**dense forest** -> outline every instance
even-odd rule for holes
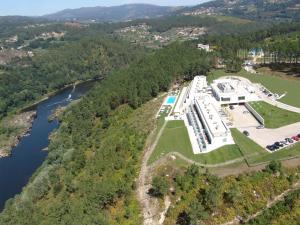
[[[241,69],[241,65],[248,56],[249,51],[255,49],[261,49],[265,52],[263,62],[266,62],[267,58],[269,63],[278,63],[282,62],[297,63],[300,56],[299,22],[289,22],[285,23],[281,23],[265,29],[260,29],[253,32],[249,32],[245,31],[241,34],[228,34],[224,35],[214,34],[209,34],[199,38],[198,42],[210,44],[215,51],[215,55],[223,59],[229,71],[236,72]]]
[[[58,48],[51,49],[46,53],[28,60],[28,66],[2,66],[0,78],[0,117],[4,116],[9,112],[38,98],[43,95],[52,91],[60,89],[66,85],[79,80],[86,80],[92,78],[100,78],[106,75],[114,69],[126,66],[132,61],[137,59],[144,52],[116,41],[111,40],[102,36],[95,36],[93,37],[84,38],[74,43],[70,43]]]
[[[132,209],[134,202],[131,198],[135,185],[135,177],[138,171],[139,159],[146,138],[152,123],[151,119],[155,112],[150,110],[156,110],[152,106],[145,111],[143,104],[159,94],[159,92],[167,90],[174,79],[179,78],[188,79],[199,73],[205,74],[211,66],[210,56],[188,43],[176,43],[142,59],[128,68],[117,71],[112,74],[99,85],[94,88],[91,93],[80,102],[65,113],[62,119],[63,123],[49,146],[49,155],[40,169],[36,172],[23,192],[12,200],[8,201],[5,209],[0,216],[0,224],[42,224],[65,224],[137,224],[138,212]],[[123,201],[123,209],[116,213],[118,217],[110,221],[112,215],[111,210]],[[152,115],[144,116],[151,111]]]

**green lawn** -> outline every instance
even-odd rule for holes
[[[253,102],[249,104],[264,118],[265,122],[265,127],[268,128],[277,128],[298,122],[300,122],[300,114],[298,113],[288,111],[271,105],[265,102],[261,101],[259,102]]]
[[[297,107],[300,107],[299,92],[300,84],[300,80],[291,79],[273,75],[265,74],[266,73],[253,74],[249,73],[244,70],[234,74],[232,73],[227,73],[223,70],[214,70],[208,75],[207,79],[210,84],[213,80],[218,78],[222,76],[227,76],[232,75],[245,77],[251,81],[256,83],[260,83],[273,92],[279,94],[279,95],[284,93],[287,92],[287,95],[278,101]]]
[[[263,149],[263,148],[253,141],[236,129],[231,129],[232,136],[235,142],[239,147],[244,156],[250,156],[256,153],[261,155],[262,154],[269,153]]]
[[[150,164],[154,162],[160,158],[164,155],[170,152],[178,152],[182,154],[188,158],[200,163],[207,164],[214,164],[221,163],[241,157],[243,156],[236,145],[231,145],[225,146],[219,149],[209,153],[203,154],[199,154],[195,155],[192,150],[192,147],[189,138],[188,133],[183,121],[169,121],[153,153],[150,158],[148,163]]]
[[[223,163],[227,161],[236,159],[244,156],[248,163],[253,165],[259,163],[268,162],[272,160],[277,160],[296,156],[300,156],[300,143],[296,144],[290,148],[285,149],[272,153],[267,152],[267,151],[236,129],[231,130],[233,138],[234,138],[236,145],[228,145],[221,148],[205,154],[199,154],[195,155],[192,150],[191,143],[190,144],[188,133],[183,121],[169,121],[166,126],[158,143],[155,149],[148,162],[150,164],[154,162],[163,156],[170,152],[178,152],[190,159],[196,162],[204,164],[214,164]]]

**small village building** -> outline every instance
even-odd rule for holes
[[[207,45],[203,44],[198,44],[197,47],[199,49],[207,51],[205,52],[210,52],[210,47],[207,43]]]

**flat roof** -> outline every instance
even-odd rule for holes
[[[218,111],[212,102],[213,102],[213,100],[211,96],[207,95],[203,95],[199,96],[195,99],[196,105],[202,112],[203,119],[204,119],[207,124],[208,127],[213,136],[222,136],[227,134],[228,129],[224,123],[223,122],[220,116]]]
[[[217,79],[219,80],[214,80],[211,86],[214,90],[220,94],[225,95],[233,95],[231,94],[246,95],[251,94],[251,90],[253,90],[253,88],[249,83],[236,79]]]

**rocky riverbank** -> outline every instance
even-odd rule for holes
[[[9,156],[11,153],[12,148],[13,148],[18,145],[18,144],[22,137],[29,135],[32,125],[33,122],[36,117],[37,116],[36,111],[27,111],[29,112],[24,112],[20,114],[8,117],[2,120],[0,126],[0,158]]]

